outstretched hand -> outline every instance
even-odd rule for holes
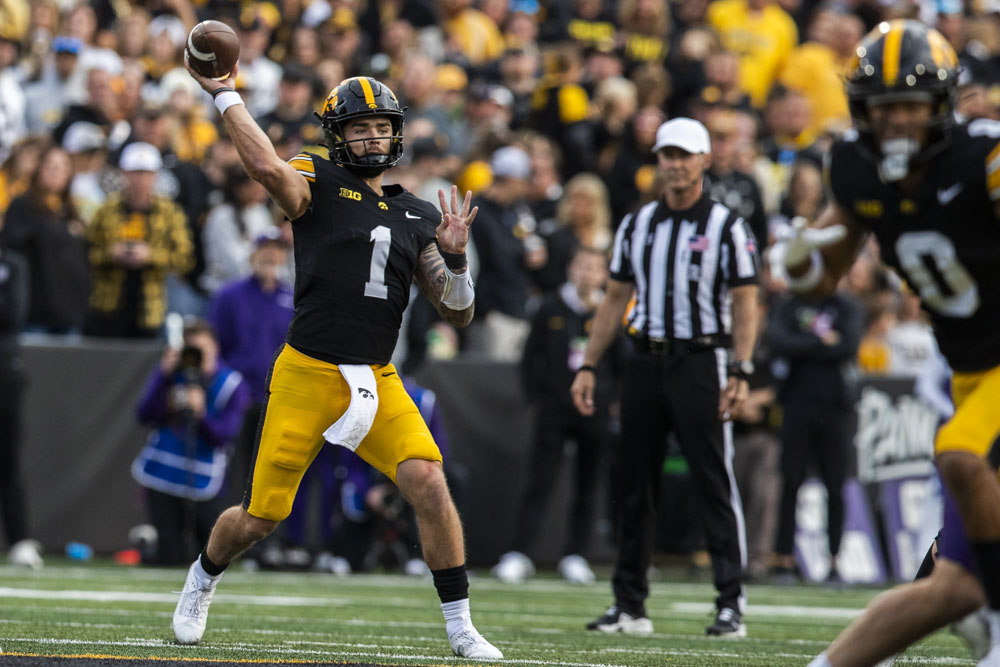
[[[478,206],[470,209],[472,194],[470,190],[465,193],[464,201],[459,206],[457,186],[452,185],[450,191],[450,207],[443,189],[438,191],[440,206],[442,212],[441,221],[436,230],[438,244],[443,252],[460,254],[465,252],[468,241],[469,229],[478,212]]]
[[[184,65],[188,72],[205,91],[211,94],[222,88],[231,88],[235,89],[239,63],[234,64],[233,69],[228,78],[221,81],[206,77],[200,74],[191,67],[186,50],[185,52]]]

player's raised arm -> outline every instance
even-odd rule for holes
[[[771,268],[787,280],[790,289],[798,293],[818,296],[832,293],[853,263],[867,234],[867,230],[855,220],[838,204],[831,201],[811,226],[803,218],[795,218],[790,234],[772,247],[769,257]]]
[[[251,115],[234,87],[238,69],[236,64],[229,78],[219,81],[202,76],[192,68],[189,62],[184,64],[193,78],[213,97],[248,175],[263,186],[290,220],[298,219],[307,209],[311,201],[311,193],[307,179],[278,156],[270,140]]]
[[[437,229],[437,242],[428,244],[421,253],[415,280],[442,318],[454,326],[465,327],[471,322],[474,314],[474,288],[468,268],[465,252],[468,241],[469,228],[478,212],[478,207],[471,207],[471,192],[467,191],[463,202],[459,206],[457,186],[452,186],[450,207],[443,191],[439,190],[439,199],[442,212],[441,222]]]

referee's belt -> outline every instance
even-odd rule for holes
[[[633,342],[636,351],[656,356],[663,356],[682,355],[697,352],[709,351],[719,347],[724,347],[728,345],[727,337],[715,335],[707,335],[689,339],[637,336],[629,337]]]

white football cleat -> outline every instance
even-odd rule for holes
[[[449,641],[455,655],[462,657],[474,659],[503,659],[502,652],[485,639],[475,628],[470,625],[449,637]]]
[[[173,616],[172,625],[176,639],[181,644],[195,644],[199,642],[206,628],[208,611],[219,578],[202,580],[195,571],[198,561],[194,562],[189,569],[186,580]]]
[[[37,570],[41,569],[44,563],[41,554],[42,546],[39,541],[32,539],[22,539],[11,546],[8,554],[8,558],[11,564],[26,567],[30,569]]]
[[[965,642],[976,660],[981,660],[987,655],[991,646],[991,635],[987,613],[988,607],[984,606],[950,625],[950,631]]]
[[[558,564],[557,569],[561,576],[568,582],[580,584],[587,584],[591,583],[595,580],[595,576],[586,559],[579,555],[575,554],[563,557]]]
[[[635,616],[619,610],[616,604],[612,604],[604,614],[586,625],[587,630],[597,630],[607,633],[618,633],[640,635],[649,635],[653,633],[653,626],[651,621],[648,617],[639,615]]]
[[[535,568],[530,558],[520,552],[512,551],[503,555],[498,563],[493,569],[493,574],[501,581],[508,584],[516,584],[534,575]]]
[[[981,608],[976,614],[981,614],[986,621],[987,627],[987,635],[989,650],[977,663],[977,667],[1000,667],[1000,612],[992,609],[987,606]]]

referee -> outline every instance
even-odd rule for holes
[[[647,575],[654,539],[658,486],[670,431],[676,435],[694,479],[713,568],[717,613],[706,634],[737,638],[747,634],[741,618],[746,598],[740,575],[746,561],[746,539],[741,505],[732,468],[733,451],[731,416],[748,394],[747,378],[753,371],[751,359],[756,333],[758,261],[753,235],[741,217],[703,193],[703,175],[711,160],[708,130],[697,121],[679,117],[658,127],[654,149],[663,186],[660,197],[623,218],[615,237],[608,290],[596,314],[582,365],[570,389],[577,409],[586,416],[594,411],[595,367],[620,326],[634,290],[636,301],[627,318],[626,331],[634,349],[624,373],[621,406],[622,442],[615,497],[618,526],[617,557],[613,581],[614,602],[604,615],[587,625],[588,629],[641,634],[654,631],[644,608],[649,589]],[[727,364],[727,347],[733,350]]]

